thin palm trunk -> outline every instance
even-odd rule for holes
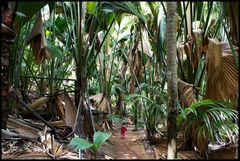
[[[177,131],[177,125],[176,121],[177,111],[178,93],[177,88],[177,75],[176,70],[177,72],[176,55],[176,23],[175,19],[176,7],[176,2],[168,2],[167,5],[167,60],[168,74],[167,72],[168,80],[168,93],[169,97],[168,108],[168,123],[167,127],[168,133],[167,142],[168,146],[167,151],[167,158],[170,159],[175,159],[177,155],[176,147]]]
[[[118,115],[123,116],[124,100],[123,102],[124,98],[124,96],[121,92],[118,94],[118,98],[116,106],[116,114],[120,114]],[[123,61],[123,63],[121,67],[120,73],[119,73],[121,80],[121,86],[123,86],[124,88],[125,84],[125,77],[127,69],[127,61]]]
[[[1,81],[2,85],[1,89],[1,93],[2,101],[1,99],[2,113],[2,118],[1,122],[2,126],[1,128],[6,129],[8,116],[8,97],[10,84],[9,79],[10,59],[10,54],[11,52],[10,47],[12,43],[13,43],[15,38],[15,34],[13,30],[12,31],[13,19],[13,15],[15,7],[16,2],[7,2],[7,3],[3,5],[1,9],[2,11],[2,44],[1,67],[2,70],[1,75]]]
[[[116,114],[119,114],[121,117],[123,114],[123,110],[124,104],[123,100],[124,96],[121,92],[118,94],[118,98],[116,106]],[[125,77],[127,69],[127,61],[123,61],[123,63],[121,67],[120,73],[119,73],[121,80],[121,84],[124,88],[125,84]]]

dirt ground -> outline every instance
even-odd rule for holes
[[[166,159],[167,153],[167,147],[166,140],[164,140],[156,145],[149,145],[148,140],[147,142],[145,131],[143,130],[137,130],[139,131],[134,130],[134,125],[128,125],[127,128],[127,136],[126,140],[121,138],[120,129],[120,125],[116,125],[115,127],[116,131],[108,141],[108,142],[103,145],[103,150],[108,159]],[[178,151],[178,158],[181,159],[201,159],[201,158],[196,152],[192,151]]]
[[[124,139],[121,138],[120,127],[118,124],[116,127],[115,125],[116,131],[108,141],[107,143],[103,145],[103,147],[104,153],[112,159],[151,159],[149,155],[146,154],[144,147],[141,142],[144,138],[144,136],[143,131],[134,131],[134,127],[133,125],[127,126],[127,134],[126,132],[127,137]]]
[[[114,129],[115,129],[115,131],[110,139],[103,146],[103,150],[105,154],[105,158],[108,159],[156,159],[165,160],[167,156],[167,145],[166,138],[160,140],[158,144],[154,145],[149,145],[149,143],[146,137],[146,134],[144,130],[134,130],[134,125],[128,125],[127,128],[127,136],[126,140],[121,138],[120,129],[120,125],[116,125]],[[216,151],[213,151],[209,153],[209,158],[207,159],[236,159],[236,150],[227,147]],[[199,153],[195,151],[183,150],[178,150],[177,155],[177,159],[194,159],[199,160],[203,159],[199,154]]]

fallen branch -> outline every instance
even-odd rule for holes
[[[11,88],[10,95],[11,93],[13,97],[16,98],[17,101],[20,102],[21,105],[32,113],[33,115],[39,119],[44,123],[50,128],[54,131],[52,132],[55,133],[58,138],[62,138],[57,134],[59,133],[56,133],[56,129],[45,120],[37,113],[28,105],[17,95],[16,90]],[[19,107],[22,108],[21,106]]]
[[[3,139],[5,138],[9,138],[18,137],[20,136],[16,133],[3,129],[1,129]]]

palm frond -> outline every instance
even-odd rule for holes
[[[209,39],[209,43],[208,50],[206,58],[207,81],[206,93],[205,98],[208,99],[216,100],[233,99],[237,98],[238,88],[238,71],[236,65],[235,65],[233,56],[229,53],[229,48],[227,44],[225,43],[221,43],[215,39]],[[236,46],[234,50],[237,50]]]
[[[192,84],[190,84],[179,79],[178,82],[178,91],[181,104],[182,107],[187,107],[191,105],[193,103],[197,101],[196,96],[196,92],[194,88],[194,85]]]
[[[145,18],[143,14],[138,11],[135,7],[132,2],[104,2],[103,5],[103,9],[107,11],[118,11],[120,12],[132,14],[136,16],[145,23]]]
[[[207,151],[208,138],[213,142],[216,140],[215,135],[218,131],[220,131],[224,129],[226,131],[238,133],[238,128],[234,122],[233,121],[237,118],[238,112],[235,110],[228,107],[226,102],[209,100],[202,100],[195,103],[194,103],[189,107],[184,109],[177,118],[178,124],[180,127],[186,120],[188,125],[185,132],[187,132],[186,136],[191,136],[192,134],[193,140],[193,145],[198,147],[198,151],[199,150],[201,154],[205,154]]]

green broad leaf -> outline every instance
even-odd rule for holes
[[[109,12],[116,11],[124,13],[128,13],[132,14],[136,16],[145,23],[146,21],[144,15],[138,11],[135,7],[132,2],[104,2],[103,6],[103,10],[106,12]]]
[[[120,25],[120,33],[122,33],[126,31],[126,30],[131,28],[131,26],[133,26],[136,22],[135,23],[134,19],[131,19],[127,17],[123,18],[122,19]]]
[[[125,95],[124,100],[125,102],[129,102],[132,98],[132,95],[131,94],[126,96]]]
[[[191,104],[190,108],[196,108],[201,107],[214,105],[216,103],[214,101],[206,99],[207,100],[202,100],[194,103],[192,104]]]
[[[186,117],[186,113],[182,111],[182,112],[179,113],[176,119],[177,121],[177,125],[179,126],[183,120],[184,120],[188,117]]]
[[[92,144],[88,141],[84,139],[78,137],[74,137],[74,139],[73,137],[69,144],[69,147],[75,151],[76,152],[78,152],[78,150],[81,150],[89,148],[93,146],[93,144]]]
[[[67,28],[67,22],[66,18],[65,18],[58,16],[55,21],[55,25],[54,23],[56,29],[58,33],[64,33],[64,32]]]
[[[96,11],[97,2],[87,2],[87,6],[86,4],[88,13],[94,15],[95,9]]]
[[[107,19],[105,19],[106,25],[109,26],[110,26],[110,25],[116,16],[116,14],[114,13],[109,13],[105,16],[107,16]],[[113,26],[112,29],[114,29]]]
[[[148,2],[149,7],[154,17],[155,15],[156,17],[156,13],[153,3],[155,2]]]
[[[62,52],[59,48],[54,45],[52,45],[48,40],[48,44],[47,47],[49,51],[52,55],[53,56],[57,58],[58,59],[60,60],[58,61],[62,61],[64,57],[63,53]]]
[[[119,84],[116,84],[112,85],[111,91],[113,94],[117,94],[126,93],[127,92],[126,89],[125,89]]]
[[[92,149],[96,152],[104,142],[107,142],[105,141],[111,137],[111,134],[109,133],[98,131],[94,133],[93,141],[94,145],[94,149]]]
[[[190,108],[188,107],[189,108],[185,108],[184,111],[187,115],[188,114],[190,113]]]
[[[195,108],[190,108],[189,111],[195,115],[197,118],[198,114]]]

